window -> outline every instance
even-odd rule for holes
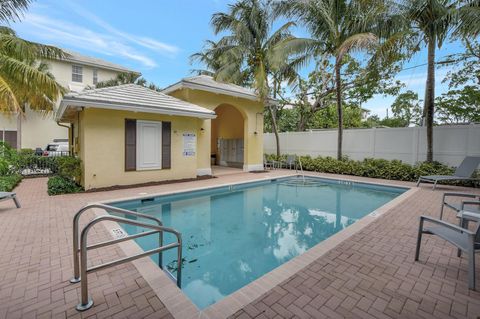
[[[145,121],[126,119],[125,122],[125,170],[128,171],[155,169],[170,168],[171,158],[171,122]]]
[[[72,65],[72,81],[75,82],[83,82],[83,67],[81,66],[76,65]]]
[[[93,83],[95,86],[98,82],[98,71],[97,69],[93,69]]]

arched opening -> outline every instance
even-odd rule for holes
[[[217,116],[211,123],[211,149],[212,163],[215,165],[239,168],[243,168],[244,160],[244,117],[240,111],[232,105],[222,104],[215,109]]]

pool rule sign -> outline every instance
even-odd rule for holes
[[[187,157],[194,156],[195,156],[196,148],[196,134],[192,132],[184,132],[183,135],[183,156]]]

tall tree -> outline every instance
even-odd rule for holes
[[[99,82],[93,87],[100,88],[116,86],[126,84],[136,84],[142,86],[147,87],[152,90],[161,91],[162,89],[153,83],[147,83],[147,80],[143,78],[140,74],[131,72],[124,72],[118,74],[115,78],[104,81]]]
[[[409,90],[398,95],[394,101],[391,106],[392,112],[395,118],[401,119],[403,122],[403,126],[409,126],[410,124],[419,125],[421,117],[421,108],[420,104],[421,100],[418,99],[418,93]]]
[[[272,120],[272,128],[276,136],[277,148],[277,154],[280,155],[279,138],[276,120],[277,118],[276,107],[271,98],[275,97],[284,81],[292,82],[296,77],[295,69],[304,62],[302,55],[289,61],[291,50],[289,46],[295,38],[289,30],[295,24],[289,21],[275,30],[271,30],[274,17],[272,13],[271,1],[265,0],[241,0],[230,5],[227,13],[214,13],[211,22],[215,34],[228,33],[217,42],[208,42],[206,50],[193,56],[206,64],[213,74],[215,79],[219,81],[248,85],[254,88],[259,99],[269,110]]]
[[[452,123],[457,123],[480,122],[480,43],[464,40],[465,52],[447,57],[448,65],[453,69],[447,75],[442,82],[447,83],[449,90],[436,98],[436,113],[437,117],[441,122]]]
[[[419,43],[423,43],[427,50],[427,74],[424,104],[424,114],[427,130],[427,161],[433,161],[433,131],[435,107],[435,57],[437,48],[441,48],[444,42],[451,36],[475,36],[479,34],[480,29],[478,21],[480,17],[480,1],[476,0],[464,0],[460,1],[452,0],[406,0],[399,2],[399,7],[404,13],[405,19],[405,23],[411,27]]]
[[[52,59],[62,59],[67,56],[63,51],[57,48],[28,41],[18,38],[14,31],[10,28],[6,26],[0,26],[0,112],[10,114],[23,112],[24,107],[23,103],[27,103],[32,110],[51,111],[57,99],[65,90],[46,72],[44,67],[40,67],[40,61]],[[19,19],[22,14],[27,8],[31,0],[0,0],[0,23],[5,24]]]
[[[302,23],[309,30],[312,40],[309,44],[315,47],[312,51],[314,56],[325,55],[334,62],[333,72],[335,84],[335,94],[337,109],[338,127],[337,158],[342,159],[343,127],[343,97],[342,68],[348,55],[355,52],[374,53],[379,47],[379,36],[377,32],[383,27],[383,32],[390,31],[390,26],[386,23],[386,7],[382,2],[337,0],[313,0],[309,1],[297,0],[282,0],[277,3],[276,8],[277,14],[299,19]]]

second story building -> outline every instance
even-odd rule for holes
[[[48,113],[37,112],[31,110],[27,107],[24,115],[6,115],[0,114],[0,141],[5,141],[13,147],[18,149],[25,148],[33,149],[38,148],[43,148],[49,143],[55,140],[68,140],[68,128],[57,124],[53,119],[54,112]],[[65,50],[70,56],[63,60],[45,61],[49,66],[49,72],[54,76],[56,81],[65,88],[69,92],[80,92],[87,88],[95,87],[97,83],[116,78],[119,73],[139,73],[122,66],[100,59],[83,55],[76,52]]]

